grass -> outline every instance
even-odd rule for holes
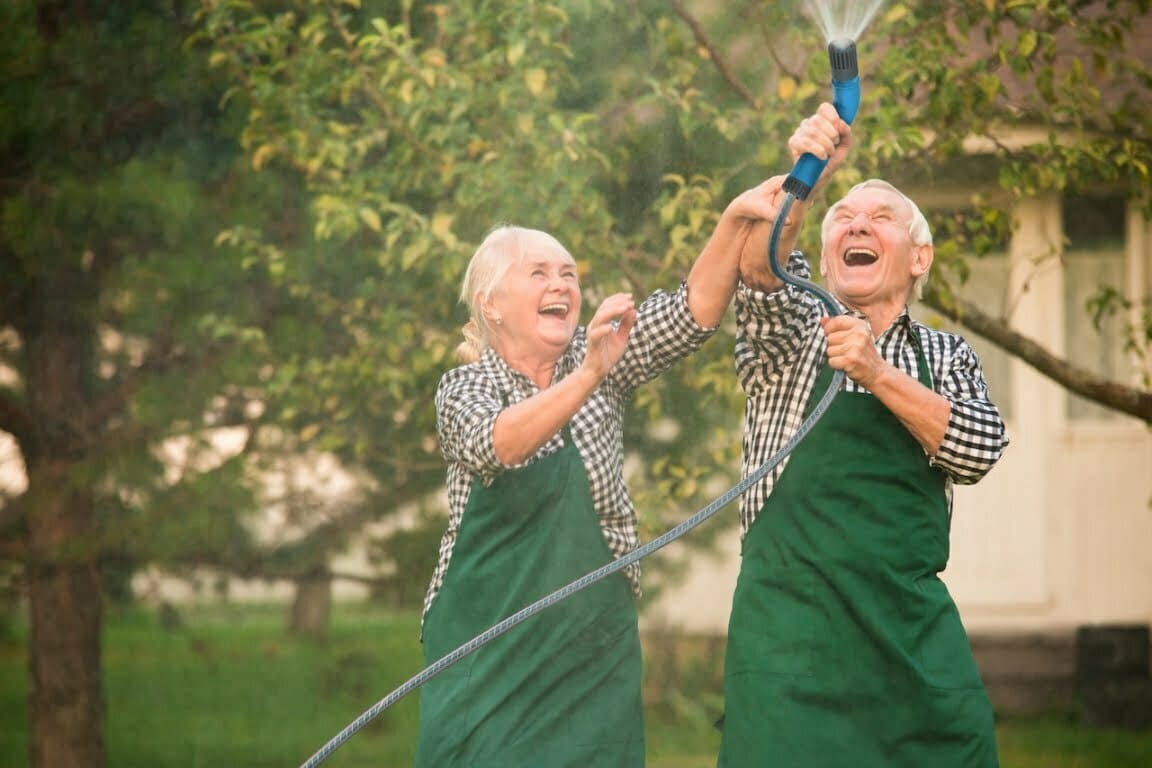
[[[104,644],[109,768],[296,767],[349,723],[421,668],[416,615],[341,605],[329,637],[323,644],[288,638],[283,634],[284,608],[224,605],[186,609],[182,629],[166,632],[150,611],[120,608],[109,613]],[[647,719],[650,768],[711,768],[719,743],[718,733],[711,725],[722,704],[716,691],[698,690],[715,665],[677,658],[668,664],[659,645],[648,648],[648,662],[679,669],[676,685],[649,686]],[[1151,765],[1152,733],[1080,728],[1063,717],[1003,721],[998,732],[1004,768],[1136,768]],[[411,765],[417,722],[417,694],[412,694],[388,709],[339,748],[324,763],[325,768],[385,768]],[[0,639],[0,768],[20,768],[26,764],[24,713],[25,679],[23,632],[16,630]]]

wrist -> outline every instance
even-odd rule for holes
[[[603,370],[592,360],[590,356],[586,356],[584,360],[572,373],[568,378],[573,379],[576,387],[586,396],[596,389],[609,371]]]
[[[877,394],[878,390],[883,390],[889,383],[893,375],[900,375],[900,371],[883,359],[878,359],[874,365],[866,381],[858,381],[858,383],[870,392]]]

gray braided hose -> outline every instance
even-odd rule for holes
[[[774,469],[799,443],[822,416],[842,387],[845,376],[844,372],[837,370],[821,399],[797,431],[776,454],[737,484],[680,524],[624,556],[580,577],[511,615],[429,665],[367,710],[341,731],[307,760],[300,768],[315,768],[360,729],[403,697],[458,661],[529,618],[590,585],[636,562],[681,537],[707,520]],[[789,192],[774,225],[768,248],[769,261],[773,271],[781,280],[817,295],[833,315],[841,313],[838,303],[824,288],[810,281],[793,275],[780,267],[777,257],[778,243],[783,224],[796,198]]]

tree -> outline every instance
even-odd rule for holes
[[[307,179],[316,236],[347,251],[378,248],[382,277],[372,287],[413,279],[441,297],[457,283],[470,246],[488,226],[507,219],[552,228],[584,265],[592,299],[621,285],[639,294],[674,283],[701,244],[725,199],[785,165],[783,143],[796,119],[829,98],[827,60],[818,28],[789,4],[537,2],[521,6],[480,2],[465,8],[438,3],[339,0],[261,4],[221,0],[205,4],[204,33],[237,93],[251,107],[243,141],[255,165],[292,168]],[[1105,184],[1134,195],[1148,186],[1147,66],[1132,57],[1135,22],[1147,16],[1147,2],[924,3],[886,6],[860,42],[866,86],[854,166],[836,185],[876,172],[899,180],[971,163],[965,143],[983,136],[996,146],[996,170],[975,187],[964,215],[937,221],[940,273],[928,298],[934,308],[972,327],[1080,394],[1147,421],[1152,417],[1149,393],[1122,382],[1105,381],[1013,334],[1002,318],[987,317],[949,289],[965,275],[965,251],[977,256],[1004,234],[1007,217],[987,192],[1019,197],[1041,187],[1075,191]],[[690,365],[641,392],[629,439],[643,455],[658,455],[646,477],[662,498],[693,499],[703,477],[735,455],[725,418],[737,409],[725,344],[711,344]],[[392,389],[425,398],[453,343],[453,310],[421,293],[420,307],[395,294],[386,327],[419,329],[403,378]],[[279,264],[281,257],[268,233],[231,230],[228,239]],[[1001,142],[1003,127],[1025,119],[1041,128],[1042,140],[1016,149]],[[710,438],[689,443],[655,437],[643,425],[670,415],[689,433]],[[311,277],[287,267],[282,277],[302,293],[313,290]],[[399,413],[429,415],[404,393]],[[1130,343],[1147,350],[1147,329],[1137,329]],[[1103,77],[1118,84],[1106,95],[1094,86]],[[716,409],[684,407],[704,400]]]
[[[248,355],[259,337],[243,331],[260,313],[261,282],[223,258],[205,258],[222,211],[242,219],[259,190],[233,173],[238,152],[227,136],[217,88],[202,56],[183,51],[192,18],[180,2],[155,3],[146,8],[118,2],[41,2],[6,3],[0,11],[0,82],[5,108],[0,118],[0,331],[0,429],[13,436],[27,477],[27,489],[0,507],[0,557],[19,566],[29,610],[29,763],[36,768],[99,767],[105,763],[100,653],[105,565],[131,566],[142,560],[206,549],[220,552],[249,546],[232,510],[252,508],[238,461],[217,461],[174,482],[156,450],[171,436],[184,436],[190,457],[211,419],[225,420],[252,375]],[[198,507],[204,512],[196,521],[168,512]]]
[[[637,291],[674,286],[716,217],[717,184],[705,179],[678,182],[668,200],[667,222],[678,230],[673,252],[649,243],[666,239],[654,227],[611,214],[612,205],[631,205],[629,145],[613,146],[598,115],[585,109],[602,97],[596,79],[614,71],[599,65],[589,83],[576,76],[582,61],[594,56],[585,35],[606,38],[609,50],[620,41],[590,13],[570,13],[558,4],[480,3],[469,9],[415,3],[301,2],[255,5],[243,1],[204,4],[202,40],[213,47],[213,60],[235,85],[231,96],[248,110],[242,141],[256,167],[301,175],[310,194],[312,230],[318,247],[341,256],[318,272],[310,256],[290,253],[276,232],[233,227],[220,236],[222,246],[239,249],[271,275],[282,292],[305,298],[320,315],[356,331],[358,344],[314,360],[307,379],[332,408],[296,425],[327,450],[369,470],[382,493],[411,500],[428,491],[429,470],[438,484],[443,476],[432,424],[431,397],[440,374],[450,365],[465,315],[454,299],[468,256],[486,229],[503,220],[552,229],[577,256],[590,280],[590,302],[621,286]],[[311,535],[345,539],[364,525],[362,514],[333,520]],[[295,380],[271,394],[277,408],[301,395]],[[638,17],[626,15],[628,37],[645,34]],[[616,13],[614,3],[590,3],[587,8]],[[580,62],[573,59],[577,44],[584,46]],[[407,477],[422,480],[404,491]],[[658,176],[647,185],[662,192]]]
[[[399,332],[412,340],[403,350],[405,370],[373,343],[357,347],[355,363],[336,354],[316,376],[335,392],[349,383],[348,370],[374,368],[382,378],[379,402],[340,393],[338,414],[367,401],[398,413],[400,428],[389,434],[393,455],[436,464],[427,397],[449,359],[461,313],[448,303],[473,243],[495,222],[511,220],[552,229],[580,259],[591,300],[621,286],[638,294],[674,284],[701,245],[724,200],[784,165],[783,143],[796,119],[829,98],[826,55],[817,28],[787,4],[536,2],[523,5],[479,1],[466,8],[439,3],[300,0],[263,4],[220,0],[203,4],[203,38],[248,111],[242,141],[255,166],[301,173],[309,193],[314,235],[350,260],[369,259],[379,266],[360,270],[365,292],[389,297],[387,310],[317,281],[282,253],[274,233],[233,228],[222,239],[268,265],[289,292],[315,298],[371,338]],[[866,137],[856,153],[856,176],[877,171],[900,180],[970,162],[965,141],[986,136],[997,146],[998,174],[981,181],[962,216],[937,220],[940,272],[927,301],[1080,394],[1149,422],[1152,399],[1147,391],[1103,379],[1053,356],[959,298],[950,287],[965,278],[965,249],[976,257],[1004,234],[1007,217],[985,192],[1019,197],[1039,188],[1082,189],[1105,183],[1133,193],[1146,188],[1149,151],[1146,112],[1138,107],[1148,88],[1147,67],[1116,50],[1132,50],[1130,31],[1148,3],[932,3],[891,5],[868,29],[866,104],[855,130]],[[684,503],[702,497],[702,482],[719,466],[733,466],[736,449],[729,427],[738,407],[726,345],[718,343],[639,395],[627,440],[647,461],[639,487],[646,530],[662,529]],[[321,430],[331,448],[355,446],[355,458],[368,461],[381,436],[364,438],[328,420]],[[1048,131],[1046,140],[1016,150],[999,141],[1003,125],[1025,118]],[[1114,76],[1126,95],[1103,97],[1092,85],[1100,76]],[[703,439],[684,441],[648,427],[654,420]],[[1138,329],[1130,343],[1146,351],[1148,331]],[[856,178],[850,171],[835,182],[841,187]]]

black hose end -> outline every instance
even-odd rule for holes
[[[831,66],[832,80],[840,82],[850,81],[858,77],[858,66],[856,45],[855,41],[847,38],[840,38],[829,42],[828,50]]]
[[[812,189],[812,187],[794,175],[789,175],[785,180],[782,186],[783,191],[792,195],[798,200],[806,200]]]

